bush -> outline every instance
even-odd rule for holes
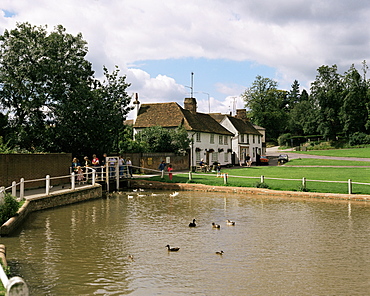
[[[1,225],[6,222],[9,218],[13,217],[17,212],[20,206],[20,205],[13,196],[8,193],[5,193],[4,196],[1,201],[0,206],[0,223]]]
[[[258,188],[264,188],[268,189],[270,187],[264,182],[256,182],[255,187]]]
[[[370,144],[370,136],[364,133],[358,132],[357,132],[353,134],[349,137],[349,144],[352,146],[366,144]]]
[[[278,141],[279,146],[288,146],[290,145],[289,140],[291,139],[292,135],[289,133],[285,133],[287,134],[283,134],[279,136]]]

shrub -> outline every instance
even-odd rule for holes
[[[278,141],[279,146],[289,146],[290,144],[288,140],[291,139],[292,135],[289,133],[285,133],[287,134],[283,134],[279,136]]]
[[[350,135],[349,140],[349,144],[352,146],[364,144],[369,144],[370,142],[370,136],[364,133],[358,132],[353,133],[355,134]]]
[[[264,182],[256,182],[255,187],[258,188],[264,188],[268,189],[270,187]]]
[[[20,205],[12,195],[8,193],[5,193],[0,205],[0,223],[1,225],[6,222],[9,218],[13,217],[17,212],[20,206]]]

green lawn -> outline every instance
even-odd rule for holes
[[[367,148],[362,148],[342,149],[324,150],[320,150],[300,151],[289,151],[289,153],[309,154],[312,155],[332,156],[343,157],[355,157],[366,158],[370,158],[370,147],[365,147]]]
[[[288,166],[370,166],[370,162],[364,161],[337,160],[323,159],[314,159],[304,158],[300,158],[298,159],[292,159],[285,165]]]
[[[302,179],[304,176],[307,180],[306,188],[311,192],[336,193],[348,193],[348,178],[355,182],[366,183],[370,183],[370,168],[361,168],[363,167],[351,168],[321,167],[296,167],[272,166],[270,167],[260,167],[229,169],[223,169],[221,173],[228,173],[228,182],[226,186],[247,187],[256,187],[256,183],[260,181],[261,176],[265,176],[265,183],[272,189],[276,190],[299,191],[302,183]],[[225,186],[223,178],[217,178],[215,173],[203,174],[193,173],[193,177],[191,182],[204,184],[212,186]],[[361,185],[353,184],[353,188],[352,193],[357,194],[370,194],[370,185]],[[184,183],[189,183],[188,174],[178,174],[173,177],[173,182]],[[309,181],[316,180],[341,181],[345,183],[328,183]],[[160,177],[153,177],[151,180],[161,181]],[[291,180],[278,180],[269,178],[289,179]],[[167,175],[164,182],[169,182]]]

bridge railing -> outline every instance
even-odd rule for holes
[[[91,180],[91,185],[95,185],[96,181],[96,170],[92,168],[88,168],[83,174],[83,180],[79,181],[76,180],[76,174],[73,172],[69,175],[53,177],[50,177],[50,175],[46,175],[46,177],[37,179],[27,180],[21,178],[19,182],[13,181],[11,186],[7,187],[0,187],[0,197],[2,197],[4,192],[11,192],[11,195],[20,199],[18,200],[23,200],[25,197],[25,184],[30,183],[41,182],[45,182],[45,195],[49,195],[50,191],[53,187],[51,184],[53,180],[57,180],[68,179],[70,180],[70,187],[73,191],[76,187],[76,181],[86,183]],[[63,184],[68,184],[67,182]]]

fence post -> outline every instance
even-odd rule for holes
[[[163,180],[164,176],[164,170],[161,170],[161,177]]]
[[[189,171],[189,181],[193,180],[192,179],[192,173],[193,172]]]
[[[20,199],[23,200],[24,198],[24,178],[21,178],[20,181]]]
[[[49,195],[50,191],[50,175],[46,175],[46,195]]]
[[[95,184],[96,180],[95,182],[96,178],[96,170],[93,170],[92,177],[92,185],[96,185]]]
[[[263,183],[264,183],[264,177],[265,176],[261,175],[260,182]]]
[[[3,198],[5,193],[5,187],[3,186],[4,187],[0,187],[0,198]]]
[[[351,179],[348,179],[348,194],[352,194],[352,184]]]
[[[302,187],[305,188],[306,188],[306,179],[304,176],[302,179]]]
[[[228,184],[227,183],[228,174],[226,173],[224,173],[224,184]]]
[[[12,196],[16,197],[16,183],[17,185],[16,181],[13,181],[12,184]]]
[[[75,174],[73,171],[71,174],[71,189],[74,190],[75,190]]]

